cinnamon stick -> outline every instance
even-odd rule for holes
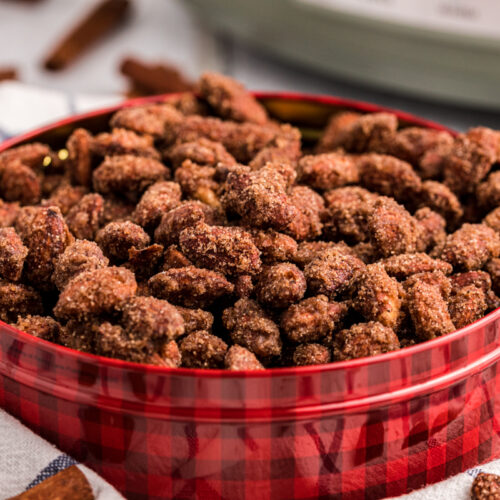
[[[105,0],[100,3],[82,20],[63,39],[50,54],[45,61],[44,65],[46,69],[55,71],[64,69],[72,63],[93,45],[124,23],[128,16],[130,11],[130,0]]]
[[[0,82],[6,80],[16,80],[17,78],[17,72],[15,68],[11,67],[0,67]]]
[[[147,64],[135,58],[125,58],[120,65],[120,72],[127,77],[131,82],[131,87],[134,94],[147,95],[189,91],[194,87],[193,83],[186,79],[178,69],[173,66],[164,64]]]
[[[49,499],[66,500],[94,500],[95,498],[90,485],[85,476],[76,466],[72,466],[63,470],[34,487],[29,490],[7,500],[45,500]]]

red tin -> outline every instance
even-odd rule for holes
[[[0,322],[0,405],[46,439],[99,473],[130,499],[248,499],[279,500],[306,499],[374,499],[401,494],[448,477],[500,455],[500,370],[500,308],[481,320],[444,337],[379,356],[319,366],[275,369],[259,372],[233,373],[219,370],[171,369],[135,364],[82,353],[40,340]],[[331,97],[282,94],[258,94],[273,115],[301,126],[305,137],[314,138],[331,113],[341,109],[376,111],[380,107]],[[0,151],[27,141],[40,140],[59,147],[72,129],[81,126],[97,130],[105,125],[114,108],[71,118],[1,144]],[[437,125],[396,111],[403,123],[444,129]]]

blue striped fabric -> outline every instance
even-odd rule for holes
[[[65,469],[73,465],[76,465],[77,463],[74,459],[65,454],[61,454],[56,458],[49,463],[45,468],[41,470],[34,480],[26,487],[26,491],[30,489],[52,476]]]

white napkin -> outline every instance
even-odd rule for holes
[[[103,107],[114,105],[124,99],[119,95],[69,94],[55,90],[47,89],[25,84],[15,81],[0,82],[0,142],[8,138],[50,123],[73,114],[82,113]]]
[[[396,497],[399,500],[470,500],[471,496],[471,488],[474,478],[480,473],[484,472],[500,475],[500,459],[488,463],[476,468],[470,469],[463,473],[461,473],[441,482],[434,484],[408,494]]]

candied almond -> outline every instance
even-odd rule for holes
[[[223,340],[216,336],[204,331],[196,331],[188,335],[181,341],[179,346],[182,357],[182,365],[186,367],[195,368],[223,368],[225,357],[228,348],[227,344]]]
[[[249,163],[249,167],[253,170],[257,170],[269,163],[287,165],[291,167],[294,173],[301,154],[301,134],[298,129],[287,124],[283,124],[272,141],[258,152]]]
[[[58,289],[62,291],[68,282],[73,278],[82,272],[107,267],[109,263],[108,259],[103,255],[102,251],[96,243],[86,240],[77,240],[67,247],[62,254],[57,257],[54,267],[54,272],[52,276],[52,280]]]
[[[482,224],[463,224],[461,228],[448,236],[441,253],[441,258],[451,264],[455,269],[474,270],[482,268],[487,261],[500,256],[500,237],[494,230],[487,226]]]
[[[213,314],[208,311],[201,309],[194,309],[177,306],[177,310],[182,317],[184,321],[184,327],[185,335],[199,330],[210,332],[213,324],[214,319]]]
[[[150,242],[150,236],[139,226],[129,221],[122,222],[112,222],[108,224],[97,233],[96,238],[96,243],[100,246],[107,258],[117,261],[126,261],[129,257],[129,250],[133,248],[140,250],[148,246]]]
[[[200,190],[207,189],[211,190],[215,192],[218,189],[219,185],[214,179],[217,170],[210,166],[204,166],[194,163],[190,160],[185,160],[180,167],[176,169],[174,177],[175,181],[179,184],[185,196],[189,196],[196,197]]]
[[[476,477],[472,485],[471,492],[471,500],[495,500],[500,498],[500,477],[495,474],[480,472]]]
[[[398,254],[415,252],[417,248],[418,230],[417,221],[400,205],[391,198],[383,197],[379,197],[375,202],[373,206],[373,212],[368,221],[368,228],[371,240],[379,254],[383,257],[387,257]]]
[[[261,251],[261,259],[267,263],[273,263],[283,261],[293,260],[298,248],[297,242],[290,236],[271,230],[264,231],[262,230],[251,230],[250,233],[256,246]]]
[[[24,228],[24,234],[21,235],[24,244],[28,249],[28,254],[25,261],[24,271],[28,281],[42,290],[49,290],[53,288],[51,280],[57,258],[62,254],[73,239],[59,209],[55,207],[40,208],[35,209],[31,214],[31,219],[28,226]]]
[[[165,156],[170,160],[174,168],[180,167],[185,160],[191,160],[193,163],[215,167],[221,162],[229,165],[236,164],[236,160],[225,148],[221,143],[212,141],[205,138],[201,138],[195,141],[175,144],[165,152]]]
[[[440,174],[442,166],[439,162],[436,156],[446,154],[450,151],[453,143],[453,138],[449,132],[419,127],[408,127],[399,130],[393,135],[388,137],[388,141],[384,144],[380,144],[379,152],[383,152],[401,159],[410,163],[418,169],[418,173],[424,178],[428,178],[436,176]]]
[[[427,207],[419,208],[413,215],[417,222],[419,236],[417,242],[417,249],[419,252],[423,252],[427,250],[433,250],[436,248],[440,248],[444,245],[446,238],[446,222],[442,216]]]
[[[202,97],[205,98],[218,115],[224,118],[240,122],[250,122],[260,124],[266,123],[268,119],[266,110],[245,88],[241,83],[227,76],[216,73],[208,72],[201,75],[199,83],[199,91]]]
[[[408,289],[407,293],[408,307],[417,337],[423,340],[429,340],[446,334],[455,330],[455,327],[451,319],[446,299],[438,286],[420,279],[417,279]]]
[[[121,325],[113,324],[109,322],[103,322],[102,324],[96,325],[92,328],[93,340],[95,344],[95,349],[98,354],[128,361],[133,362],[143,363],[148,361],[155,351],[154,343],[150,342],[150,338],[138,338],[128,333]],[[85,336],[80,338],[84,340]]]
[[[498,207],[492,211],[488,214],[487,214],[483,220],[483,223],[488,226],[495,230],[498,233],[500,233],[500,207]]]
[[[420,207],[428,207],[439,214],[452,226],[456,225],[463,215],[464,211],[463,208],[455,194],[444,184],[434,181],[426,181],[422,183],[422,188],[418,198]]]
[[[492,173],[487,177],[485,181],[480,183],[477,187],[476,192],[477,201],[482,207],[491,208],[498,207],[500,204],[500,170]]]
[[[336,240],[340,239],[355,243],[365,241],[368,237],[368,221],[373,211],[373,207],[378,196],[359,186],[350,186],[332,190],[325,193],[324,197],[326,204],[326,210],[322,213],[323,231],[324,236]]]
[[[400,316],[401,303],[398,284],[395,279],[390,277],[385,270],[383,264],[377,263],[367,266],[360,279],[356,297],[353,305],[363,316],[367,321],[376,321],[395,330]]]
[[[164,102],[175,109],[179,111],[185,116],[194,115],[201,115],[203,116],[208,114],[208,105],[191,92],[181,92],[183,93],[170,94],[165,97]]]
[[[122,194],[131,200],[136,201],[148,187],[158,181],[163,180],[169,177],[169,170],[161,163],[155,159],[130,155],[115,155],[117,156],[106,157],[99,167],[93,171],[93,184],[94,190],[101,194],[106,195],[112,193]]]
[[[493,291],[498,294],[500,293],[500,258],[492,258],[487,264],[485,268],[488,272],[491,278]]]
[[[306,280],[302,272],[298,267],[293,264],[287,263],[280,263],[272,266],[265,267],[262,272],[258,275],[255,290],[258,301],[268,307],[275,308],[285,308],[298,301],[304,296],[306,289]]]
[[[104,206],[103,217],[100,225],[105,225],[111,222],[120,222],[130,220],[135,206],[134,203],[118,196],[112,195],[107,195],[104,199]]]
[[[452,286],[452,291],[455,292],[460,289],[468,286],[472,285],[482,290],[486,293],[491,289],[492,285],[492,278],[488,272],[482,271],[467,271],[469,272],[460,273],[450,276],[450,282]],[[488,269],[488,265],[485,267]]]
[[[190,266],[182,268],[174,268],[159,273],[153,276],[148,282],[153,295],[167,300],[177,305],[181,305],[187,307],[204,307],[209,306],[219,298],[232,293],[234,290],[234,285],[227,281],[223,275],[217,272]]]
[[[162,268],[163,271],[173,268],[187,267],[192,265],[192,262],[174,245],[170,245],[165,251],[163,257],[164,258]]]
[[[303,268],[314,259],[320,257],[327,249],[337,249],[340,251],[344,251],[344,253],[351,254],[351,250],[344,242],[338,243],[327,241],[302,241],[297,246],[297,250],[294,255],[292,260],[300,267]]]
[[[179,240],[180,248],[187,258],[199,266],[214,270],[228,275],[253,274],[259,272],[261,266],[260,253],[249,233],[239,228],[231,227],[213,226],[200,222],[195,226],[184,229],[180,235]]]
[[[233,345],[228,350],[225,356],[225,360],[224,360],[226,369],[231,371],[252,370],[260,370],[264,369],[263,365],[259,361],[253,353],[247,349],[239,345]]]
[[[113,127],[126,128],[142,134],[148,134],[154,137],[162,137],[167,126],[178,123],[183,119],[183,115],[171,105],[167,104],[152,104],[141,106],[124,108],[116,112],[111,119],[110,124]]]
[[[359,179],[362,186],[370,191],[374,191],[385,196],[390,196],[400,203],[406,203],[414,197],[419,195],[422,185],[421,179],[415,172],[410,164],[394,157],[386,155],[374,154],[367,154],[359,157],[356,162],[359,173]]]
[[[349,329],[343,330],[335,336],[333,351],[334,359],[338,361],[353,359],[384,353],[400,349],[400,344],[397,336],[392,329],[379,323],[374,321],[364,323],[359,323],[352,326]]]
[[[10,281],[20,281],[25,260],[29,250],[24,246],[20,237],[12,227],[8,227],[6,228],[0,228],[0,277]]]
[[[156,229],[154,235],[155,241],[166,246],[178,243],[179,236],[184,229],[194,226],[198,223],[205,222],[209,224],[221,223],[216,213],[212,208],[205,204],[197,201],[187,201],[163,214],[160,223]]]
[[[335,150],[339,148],[342,140],[343,140],[345,132],[349,130],[350,126],[359,119],[362,115],[356,112],[346,111],[333,114],[329,119],[321,137],[318,142],[316,149],[317,154]]]
[[[0,279],[0,320],[7,322],[15,322],[19,316],[24,317],[28,315],[37,315],[43,313],[43,308],[42,299],[38,291],[26,285],[8,282]]]
[[[239,275],[236,279],[234,284],[235,286],[235,294],[240,298],[248,298],[252,296],[254,292],[255,288],[252,277],[251,275]]]
[[[390,257],[381,261],[381,263],[388,274],[400,280],[404,280],[409,276],[418,273],[436,271],[441,271],[445,274],[451,274],[452,270],[452,266],[443,260],[431,258],[428,254],[422,253],[415,253],[411,254],[401,254]]]
[[[17,159],[4,164],[0,164],[0,196],[5,200],[11,202],[18,202],[23,205],[35,205],[41,200],[41,184],[40,179],[32,169]]]
[[[65,219],[70,231],[76,238],[83,239],[93,240],[104,218],[104,199],[99,194],[91,193],[86,195],[76,204],[70,209]]]
[[[234,343],[241,345],[249,350],[259,358],[264,359],[280,355],[282,346],[279,329],[276,324],[255,301],[245,298],[237,300],[233,307],[227,309],[223,312],[222,319],[224,326],[230,333],[231,338]]]
[[[181,366],[182,362],[182,356],[180,350],[176,341],[172,340],[171,341],[164,343],[160,348],[158,352],[152,355],[150,359],[148,359],[148,363],[170,368],[177,368]]]
[[[308,290],[313,293],[324,294],[331,298],[343,293],[353,286],[359,278],[366,266],[361,260],[336,248],[327,250],[307,264],[304,269],[304,275],[307,281]]]
[[[99,134],[94,137],[90,144],[91,150],[95,155],[103,156],[124,155],[130,155],[147,157],[156,159],[160,159],[160,153],[154,148],[152,136],[146,135],[139,135],[132,131],[125,128],[114,128],[110,133],[104,132]]]
[[[359,181],[358,167],[354,159],[350,156],[336,153],[327,153],[323,154],[303,156],[298,163],[298,180],[314,188],[322,190],[334,189],[349,184],[353,184]]]
[[[65,183],[61,183],[52,193],[50,197],[41,201],[41,206],[57,206],[63,215],[67,215],[70,210],[81,201],[81,200],[87,193],[87,188],[80,186],[75,186]]]
[[[92,155],[91,150],[92,136],[88,131],[82,128],[78,128],[70,135],[66,143],[68,154],[71,178],[76,184],[89,187],[91,183],[92,175]]]
[[[473,285],[469,285],[456,291],[450,296],[448,306],[451,319],[456,329],[458,329],[470,324],[483,317],[488,307],[487,303],[486,294],[482,289]]]
[[[398,126],[398,121],[397,116],[391,113],[380,112],[378,113],[369,113],[360,116],[339,132],[334,143],[335,147],[341,147],[350,152],[357,153],[361,153],[369,151],[377,151],[379,143],[386,143],[388,139],[394,135]]]
[[[19,316],[17,322],[13,324],[14,327],[31,335],[52,342],[58,342],[61,330],[61,325],[54,319],[48,316],[27,315],[23,317]]]
[[[152,297],[142,297],[133,297],[125,303],[122,309],[123,314],[122,319],[122,324],[127,332],[135,338],[149,338],[155,340],[172,340],[184,334],[184,320],[178,309],[166,301]]]
[[[293,356],[293,361],[296,366],[305,366],[310,365],[325,364],[331,362],[331,355],[330,351],[325,345],[311,343],[309,344],[300,344],[295,350]]]
[[[321,219],[321,215],[324,210],[324,202],[322,197],[313,190],[305,186],[294,186],[291,190],[289,200],[295,210],[295,214],[290,222],[287,226],[284,231],[298,241],[305,239],[313,239],[317,237],[321,234],[323,226]]]
[[[230,172],[225,183],[224,192],[221,201],[224,208],[239,215],[244,223],[257,228],[272,228],[278,230],[286,228],[298,211],[291,203],[286,193],[286,182],[282,175],[272,168],[265,167],[259,170],[251,172],[243,170]]]
[[[480,136],[476,133],[461,134],[456,138],[449,154],[444,161],[444,183],[454,192],[459,195],[474,191],[478,183],[487,175],[497,158],[496,144],[497,140],[495,133],[491,130],[487,132],[485,128],[485,133]]]
[[[0,154],[0,165],[8,163],[15,160],[19,161],[31,169],[35,171],[41,170],[44,166],[44,160],[47,158],[51,159],[53,154],[50,148],[46,145],[38,142],[27,144],[8,149]]]
[[[81,319],[115,312],[128,300],[136,294],[137,286],[133,273],[126,269],[115,267],[108,267],[81,272],[69,282],[60,294],[59,299],[54,309],[54,315],[60,319]]]
[[[178,183],[167,181],[161,181],[150,186],[143,195],[137,205],[132,216],[134,222],[147,229],[155,228],[159,223],[163,214],[176,207],[181,203],[181,190]]]
[[[20,210],[19,203],[8,203],[0,199],[0,227],[8,227],[13,226],[18,215]]]
[[[134,273],[138,280],[147,279],[157,272],[164,254],[164,249],[162,245],[157,244],[153,244],[139,249],[133,246],[128,251],[128,260],[127,265]]]
[[[339,326],[347,311],[345,304],[331,301],[324,295],[308,298],[290,306],[282,315],[281,320],[281,328],[283,332],[290,341],[298,343],[307,342],[315,342],[323,339],[331,335]]]

